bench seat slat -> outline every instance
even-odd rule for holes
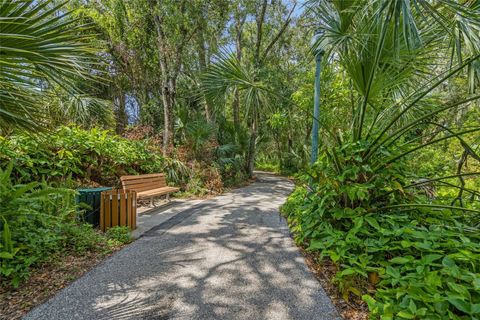
[[[162,188],[166,187],[167,186],[155,185],[144,185],[146,186],[136,187],[135,188],[129,187],[125,188],[128,190],[132,190],[138,192],[142,192],[150,190]]]
[[[179,188],[171,187],[163,187],[161,188],[153,189],[145,191],[139,192],[137,192],[137,197],[140,198],[150,197],[158,195],[162,195],[171,193],[179,191]]]

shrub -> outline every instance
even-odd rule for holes
[[[48,261],[57,255],[71,251],[81,253],[90,250],[98,250],[98,246],[103,238],[90,226],[76,221],[76,211],[73,202],[74,191],[68,189],[54,188],[45,183],[13,184],[10,174],[13,168],[12,163],[4,170],[0,170],[0,280],[10,280],[15,287],[28,276],[31,267]]]
[[[405,162],[395,162],[374,172],[369,165],[363,163],[360,156],[365,146],[360,143],[344,143],[341,150],[336,150],[337,158],[333,158],[325,153],[311,169],[303,187],[297,188],[282,209],[288,218],[296,237],[296,241],[311,250],[320,252],[320,257],[330,259],[339,267],[335,279],[346,299],[351,294],[361,296],[368,303],[372,317],[380,316],[384,319],[402,318],[407,319],[472,319],[480,315],[480,235],[474,226],[478,224],[478,216],[473,208],[453,208],[439,201],[430,204],[421,189],[412,188]],[[335,171],[335,163],[342,163],[342,171]]]
[[[63,183],[70,177],[82,184],[97,184],[113,186],[117,185],[119,176],[128,174],[149,173],[167,171],[169,178],[180,179],[179,175],[184,174],[179,168],[179,164],[163,157],[157,147],[149,144],[149,140],[133,141],[122,138],[108,131],[96,129],[86,130],[75,127],[62,127],[53,132],[38,136],[24,135],[15,135],[8,138],[0,138],[0,167],[5,167],[10,161],[14,161],[13,176],[18,182],[40,181],[44,179],[48,181],[59,181]],[[171,173],[171,167],[177,171],[176,175]]]
[[[248,178],[246,173],[244,169],[244,161],[243,157],[239,153],[240,149],[237,145],[233,144],[225,144],[217,147],[215,154],[215,165],[219,168],[222,180],[225,186],[231,186],[239,184],[243,182]]]

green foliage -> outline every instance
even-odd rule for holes
[[[236,185],[245,181],[246,179],[246,175],[243,169],[244,160],[239,153],[239,146],[232,144],[225,144],[217,147],[215,151],[215,162],[220,171],[224,185],[229,186]]]
[[[131,231],[128,227],[114,226],[116,227],[109,228],[106,232],[106,236],[109,240],[114,241],[120,244],[127,244],[133,241],[133,240],[130,233]]]
[[[256,170],[271,172],[276,173],[280,173],[280,166],[277,164],[266,161],[260,161],[258,159],[255,165]]]
[[[319,31],[315,48],[325,50],[321,81],[321,153],[318,163],[307,170],[300,185],[283,208],[300,243],[337,263],[339,270],[335,280],[344,294],[361,295],[370,307],[372,317],[432,319],[479,318],[479,236],[480,156],[478,95],[472,95],[478,85],[480,66],[480,6],[478,1],[382,0],[348,1],[307,0],[308,13],[301,15],[285,1],[226,1],[218,0],[172,1],[141,1],[103,0],[99,3],[76,0],[57,5],[57,1],[4,1],[0,4],[2,53],[0,59],[0,160],[2,175],[0,189],[1,275],[16,284],[27,275],[29,268],[66,251],[84,252],[107,240],[87,226],[76,223],[71,190],[51,187],[78,184],[116,186],[120,175],[165,171],[169,180],[191,194],[221,193],[225,185],[241,183],[252,170],[255,159],[258,167],[288,174],[306,168],[309,156],[314,65],[308,46],[311,33]],[[136,141],[122,138],[109,131],[57,125],[73,122],[88,128],[100,125],[122,131],[131,118],[138,116],[140,123],[151,125],[153,129]],[[129,242],[128,230],[113,227],[108,233],[107,245]],[[30,131],[46,123],[53,131],[31,136],[16,130]],[[235,47],[235,54],[218,54],[218,47]],[[92,74],[102,74],[106,80],[92,86]],[[96,54],[89,47],[97,47],[102,51]],[[305,25],[316,26],[305,33]],[[64,14],[65,6],[73,12]]]
[[[30,268],[53,259],[57,255],[71,251],[79,253],[89,250],[99,250],[103,238],[97,233],[93,229],[90,225],[77,223],[75,218],[76,212],[73,202],[74,191],[66,189],[54,188],[45,183],[32,182],[28,184],[13,184],[11,174],[13,166],[12,163],[4,170],[0,169],[0,277],[1,281],[8,280],[15,286],[28,276]]]
[[[385,168],[375,171],[367,164],[363,164],[361,156],[366,147],[365,143],[360,142],[355,144],[344,144],[335,157],[325,153],[311,169],[304,181],[310,186],[297,188],[282,209],[288,218],[298,242],[307,246],[308,250],[319,251],[322,258],[330,258],[340,269],[335,278],[346,299],[351,292],[367,301],[372,315],[382,315],[382,319],[404,318],[409,319],[470,319],[479,317],[480,292],[478,285],[480,278],[478,267],[480,263],[480,235],[474,225],[478,225],[478,211],[452,207],[438,202],[429,205],[423,190],[412,187],[404,163],[396,162]],[[376,291],[366,290],[370,286],[376,287]],[[340,163],[342,171],[335,170]]]
[[[14,162],[13,175],[19,182],[38,181],[44,179],[48,181],[63,181],[69,177],[79,180],[84,183],[92,181],[105,185],[114,186],[118,184],[118,177],[127,174],[162,172],[167,168],[179,169],[179,165],[173,161],[165,159],[154,147],[150,146],[148,140],[140,141],[131,141],[115,135],[108,131],[96,129],[86,130],[75,127],[61,127],[53,132],[39,136],[25,135],[16,135],[6,138],[0,138],[0,166],[12,161]],[[177,176],[168,170],[169,178],[176,180],[182,174],[182,170],[176,170]]]
[[[59,128],[52,132],[36,136],[24,134],[13,135],[6,138],[0,137],[0,168],[4,167],[10,162],[14,163],[12,174],[16,181],[20,183],[44,180],[62,185],[67,183],[71,186],[95,185],[118,186],[121,175],[165,172],[168,181],[181,187],[191,194],[207,193],[211,190],[221,191],[223,187],[223,179],[228,184],[237,183],[245,179],[241,169],[242,160],[235,145],[218,146],[214,140],[197,137],[195,147],[191,144],[182,148],[189,155],[184,159],[164,157],[154,139],[129,140],[118,136],[109,131],[96,128],[87,130],[74,126]]]
[[[260,61],[254,61],[255,67],[242,64],[240,60],[232,54],[220,54],[215,64],[210,65],[207,71],[203,76],[202,81],[202,89],[204,94],[210,101],[221,102],[230,95],[235,92],[243,97],[243,105],[246,118],[249,124],[250,140],[245,163],[245,169],[250,177],[253,173],[259,124],[260,117],[265,108],[269,106],[268,99],[268,88],[261,80],[258,75],[258,71],[253,71],[260,67]]]
[[[7,1],[0,2],[0,21],[2,52],[0,59],[0,129],[6,130],[16,126],[31,131],[42,125],[45,120],[40,108],[47,103],[50,97],[48,92],[39,88],[47,88],[51,85],[57,85],[71,94],[80,94],[75,82],[77,77],[91,82],[93,78],[89,73],[96,58],[93,51],[87,43],[86,28],[79,24],[74,24],[68,13],[60,13],[65,3],[58,4],[53,0],[37,1],[33,0],[15,1]]]
[[[216,129],[213,124],[205,121],[200,120],[196,120],[191,122],[186,125],[186,142],[192,150],[195,157],[198,159],[202,157],[202,154],[206,154],[204,149],[207,143],[211,141],[214,138]]]

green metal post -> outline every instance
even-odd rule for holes
[[[318,146],[319,128],[320,106],[320,87],[321,65],[322,58],[324,52],[320,49],[316,54],[316,70],[315,75],[314,98],[314,106],[312,135],[311,158],[311,164],[314,164],[316,162],[318,154]]]

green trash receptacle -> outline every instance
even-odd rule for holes
[[[97,228],[100,224],[100,212],[101,192],[113,189],[110,187],[103,187],[99,188],[86,188],[77,190],[78,194],[76,197],[76,203],[79,204],[83,203],[87,206],[79,206],[82,213],[79,217],[81,220],[91,224]]]

